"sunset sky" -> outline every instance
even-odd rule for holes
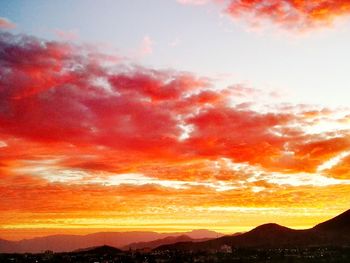
[[[107,231],[149,230],[161,232],[185,231],[195,229],[209,229],[228,234],[248,230],[260,224],[274,222],[293,228],[307,228],[332,217],[350,208],[350,0],[140,0],[10,1],[0,0],[0,238],[13,240],[52,234],[78,234]]]

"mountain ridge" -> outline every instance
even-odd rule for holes
[[[286,227],[273,223],[263,224],[245,233],[234,236],[225,236],[207,241],[194,243],[195,242],[184,242],[161,246],[155,249],[158,250],[218,250],[221,246],[226,245],[237,248],[243,247],[274,248],[297,247],[326,246],[350,246],[350,210],[348,210],[343,213],[331,219],[321,223],[309,229],[297,230]]]

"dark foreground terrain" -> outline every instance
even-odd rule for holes
[[[341,247],[323,248],[305,248],[299,249],[295,248],[273,249],[236,249],[228,247],[223,247],[221,251],[199,251],[195,252],[173,251],[129,251],[127,252],[107,246],[87,250],[67,253],[53,253],[49,251],[39,254],[0,254],[0,263],[15,262],[31,263],[50,262],[56,262],[107,263],[124,263],[133,262],[137,263],[146,262],[150,263],[155,262],[177,262],[181,263],[204,262],[237,262],[278,263],[290,262],[303,263],[341,262],[350,263],[350,248]]]

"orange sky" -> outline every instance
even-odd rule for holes
[[[218,87],[215,79],[175,70],[159,70],[127,64],[121,59],[117,62],[112,58],[91,48],[60,42],[41,40],[31,36],[16,36],[9,33],[0,33],[0,238],[18,239],[57,233],[88,233],[100,231],[149,230],[168,232],[205,228],[227,233],[246,231],[262,223],[273,222],[296,228],[307,228],[350,208],[350,112],[348,108],[327,108],[321,106],[289,103],[288,99],[238,84],[227,87]],[[239,1],[248,3],[241,6],[243,12],[249,10],[257,15],[269,15],[266,10],[253,10],[259,1]],[[348,12],[348,1],[341,1],[341,6],[332,6],[333,14]],[[312,14],[299,19],[326,17],[326,11],[311,10]],[[286,1],[299,10],[307,8],[296,1]],[[255,98],[265,95],[270,103],[263,103]],[[286,15],[278,13],[272,16],[273,20]]]

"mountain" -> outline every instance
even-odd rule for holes
[[[169,236],[165,238],[159,239],[153,241],[147,242],[142,242],[132,243],[124,247],[123,246],[123,250],[129,250],[129,249],[133,250],[142,249],[146,248],[153,249],[162,245],[166,245],[171,244],[182,242],[198,242],[205,241],[210,239],[212,238],[208,238],[194,239],[186,235],[182,235],[178,236]]]
[[[116,254],[123,253],[123,251],[117,248],[105,245],[101,246],[82,249],[76,250],[69,253],[76,254],[107,254],[111,255]]]
[[[243,247],[268,248],[299,247],[322,246],[350,246],[350,209],[342,214],[332,219],[317,225],[311,229],[301,230],[296,230],[275,224],[267,224],[259,226],[248,232],[234,236],[225,236],[207,241],[194,243],[195,242],[181,242],[173,244],[159,246],[156,250],[218,250],[224,245],[238,248]]]
[[[17,248],[17,243],[14,241],[10,241],[2,239],[0,239],[0,253],[2,252],[11,251],[15,251]]]
[[[345,233],[350,233],[350,210],[348,210],[334,218],[327,221],[319,224],[314,227],[314,229],[318,231],[335,232],[340,234]]]
[[[86,235],[56,235],[44,237],[40,237],[31,239],[26,239],[18,241],[14,241],[0,240],[0,253],[11,253],[15,252],[19,253],[23,253],[27,252],[36,253],[48,250],[51,250],[55,252],[66,252],[75,250],[86,247],[95,247],[103,245],[107,245],[120,248],[132,243],[144,242],[148,242],[169,237],[175,237],[185,235],[192,239],[205,238],[212,238],[222,236],[222,234],[213,231],[205,230],[195,230],[190,232],[168,233],[161,233],[146,231],[116,232],[103,232]]]
[[[223,234],[213,231],[205,229],[196,229],[198,230],[193,230],[187,233],[184,233],[188,236],[193,239],[203,239],[210,238],[208,239],[217,238],[223,236]],[[182,233],[177,233],[180,234]]]

